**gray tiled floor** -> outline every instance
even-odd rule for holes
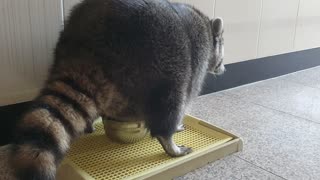
[[[312,69],[307,70],[285,76],[248,85],[221,92],[200,97],[193,104],[189,111],[190,114],[210,122],[242,137],[244,141],[244,148],[243,152],[235,154],[226,158],[189,173],[177,179],[278,179],[291,179],[295,180],[310,179],[320,179],[320,70],[320,66]]]

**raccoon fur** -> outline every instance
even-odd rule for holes
[[[20,179],[47,180],[55,179],[56,168],[68,150],[71,143],[80,136],[93,131],[92,124],[99,117],[112,119],[120,121],[129,121],[144,120],[152,136],[158,139],[166,153],[173,157],[186,155],[192,151],[189,147],[176,145],[172,138],[175,132],[183,130],[182,119],[189,102],[198,95],[207,71],[218,75],[224,71],[223,58],[223,23],[221,18],[210,19],[194,7],[185,4],[171,3],[165,0],[84,0],[73,8],[60,35],[55,49],[54,58],[46,83],[30,109],[20,120],[16,129],[16,136],[12,152],[12,162]]]

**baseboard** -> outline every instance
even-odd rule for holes
[[[306,69],[314,67],[320,65],[320,48],[313,49],[296,52],[268,57],[236,63],[226,65],[227,72],[224,75],[215,77],[211,74],[207,75],[201,95],[207,94],[255,82],[271,78]],[[4,106],[0,107],[0,116],[2,120],[2,124],[0,127],[0,145],[2,145],[10,142],[12,138],[12,131],[16,121],[18,120],[29,104],[27,103],[14,104],[16,105]]]
[[[273,56],[256,59],[237,63],[229,64],[226,65],[227,72],[224,75],[215,77],[214,75],[210,74],[207,75],[201,95],[203,95],[243,85],[255,82],[272,78],[291,73],[302,70],[314,67],[320,65],[320,48],[311,49],[295,52]]]

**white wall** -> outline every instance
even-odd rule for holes
[[[272,55],[294,51],[295,30],[297,15],[299,4],[299,0],[263,0],[262,4],[260,24],[260,31],[258,47],[258,51],[257,53],[258,57],[262,57]]]
[[[41,84],[46,76],[48,67],[50,65],[52,56],[52,51],[55,44],[62,21],[60,1],[56,0],[1,0],[0,3],[0,84],[0,106],[30,100],[37,92],[41,86]]]
[[[318,0],[300,0],[299,9],[296,27],[295,46],[295,50],[303,50],[303,49],[319,47],[320,45],[320,1]]]
[[[67,18],[70,12],[70,11],[74,5],[82,1],[80,0],[63,0],[64,13],[64,17]]]
[[[320,0],[216,0],[215,7],[215,16],[221,16],[225,22],[225,46],[226,50],[225,54],[226,63],[232,63],[268,56],[276,55],[294,51],[320,47]]]
[[[262,5],[262,0],[216,0],[215,7],[215,16],[223,17],[225,28],[225,59],[226,63],[236,62],[240,60],[246,60],[255,58],[257,55],[257,51],[259,35],[260,14]]]
[[[206,14],[211,18],[215,17],[214,16],[214,8],[215,0],[169,0],[173,2],[187,3],[193,5]]]
[[[219,16],[223,18],[225,23],[225,54],[226,63],[233,63],[268,56],[312,48],[320,47],[320,0],[173,0],[180,2],[188,3],[197,7],[211,18]],[[0,0],[0,105],[6,105],[30,100],[35,96],[41,85],[46,75],[48,67],[52,61],[52,52],[60,30],[63,23],[63,15],[68,16],[70,8],[81,0]]]

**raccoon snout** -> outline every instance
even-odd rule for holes
[[[223,73],[227,70],[226,69],[225,67],[222,63],[219,67],[214,70],[214,74],[219,75],[225,74]]]

